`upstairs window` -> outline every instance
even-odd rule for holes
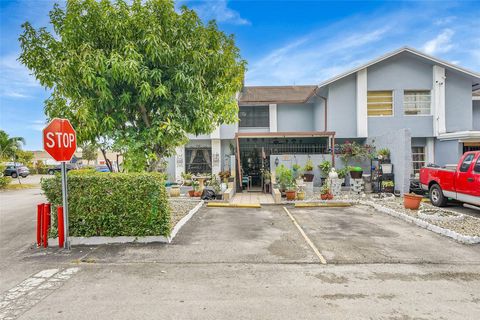
[[[368,116],[393,116],[393,91],[368,91],[367,96],[367,110]]]
[[[239,111],[239,127],[269,127],[269,106],[240,106]]]
[[[413,91],[414,90],[404,91],[404,111],[405,115],[431,115],[431,92],[428,90],[420,90],[422,91],[417,90]]]

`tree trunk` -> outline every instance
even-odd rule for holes
[[[107,158],[106,154],[106,150],[102,148],[100,149],[104,158],[106,164],[110,172],[113,172],[113,169],[111,161]]]

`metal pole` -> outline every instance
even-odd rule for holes
[[[64,217],[64,235],[65,239],[64,244],[64,249],[70,250],[69,232],[68,207],[68,198],[67,177],[66,162],[62,162],[61,166],[62,186],[63,211]]]

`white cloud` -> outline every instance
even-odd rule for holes
[[[455,33],[452,29],[446,28],[439,34],[433,39],[427,41],[423,47],[423,51],[428,54],[432,55],[440,53],[445,53],[451,50],[455,46],[451,42],[452,38]]]
[[[23,99],[31,97],[31,90],[34,88],[40,88],[39,84],[34,77],[30,75],[28,69],[17,60],[17,54],[9,54],[0,57],[0,97],[17,98]]]
[[[215,1],[206,1],[199,5],[192,7],[198,14],[202,19],[209,20],[213,19],[220,23],[227,23],[239,25],[248,25],[251,23],[249,21],[241,17],[238,12],[228,7],[227,0],[219,0]]]
[[[480,23],[467,15],[460,20],[452,16],[442,16],[436,6],[431,6],[427,3],[420,7],[410,7],[392,12],[388,11],[382,11],[361,15],[356,15],[312,31],[307,35],[300,36],[280,45],[254,60],[249,59],[249,69],[246,76],[246,85],[272,85],[317,84],[331,77],[339,74],[396,49],[405,46],[417,48],[447,61],[461,63],[463,67],[478,71],[480,67],[480,42],[476,31],[480,27]]]
[[[45,120],[33,120],[35,121],[31,121],[28,126],[29,128],[34,130],[37,131],[42,131],[46,125],[46,124]]]

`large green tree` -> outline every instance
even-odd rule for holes
[[[214,21],[204,24],[193,10],[183,7],[177,13],[172,0],[135,0],[130,4],[125,1],[68,0],[64,8],[56,4],[50,13],[50,22],[54,28],[52,33],[45,28],[35,29],[27,22],[23,24],[23,32],[19,39],[22,50],[19,60],[30,69],[41,84],[53,92],[44,106],[48,117],[65,117],[70,119],[75,127],[80,141],[98,142],[100,138],[126,150],[125,157],[135,160],[135,166],[141,163],[153,170],[163,157],[171,155],[175,147],[186,142],[187,134],[208,134],[219,124],[235,122],[237,116],[236,93],[241,89],[245,67],[232,36],[228,36],[219,30]]]
[[[0,129],[0,160],[10,160],[17,161],[17,153],[21,151],[21,147],[25,144],[25,139],[22,137],[11,137],[4,131]]]

